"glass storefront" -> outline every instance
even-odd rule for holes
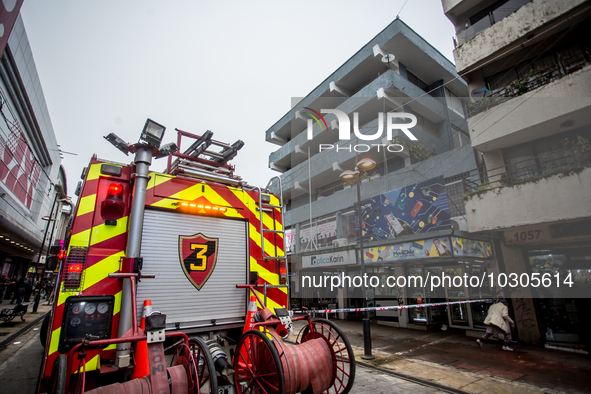
[[[473,299],[488,299],[492,297],[485,283],[483,287],[472,292],[462,284],[454,287],[453,277],[461,277],[465,274],[483,276],[482,274],[488,272],[484,261],[449,261],[436,266],[424,264],[407,264],[404,271],[406,277],[422,277],[424,281],[431,277],[440,277],[444,275],[453,279],[440,286],[436,286],[432,289],[428,286],[406,286],[405,305],[416,305]],[[459,304],[449,306],[436,306],[424,308],[412,308],[400,311],[378,313],[377,318],[382,320],[397,321],[400,314],[408,314],[408,323],[418,325],[448,325],[452,327],[468,329],[485,329],[484,320],[491,302],[481,302],[483,303]],[[385,306],[398,305],[398,288],[386,286],[375,290],[376,305]],[[388,276],[394,276],[395,272],[394,267],[382,266],[365,268],[368,276],[377,276],[381,284],[386,283]]]
[[[591,248],[584,246],[573,245],[553,248],[539,249],[530,249],[526,251],[532,273],[549,274],[555,280],[557,274],[562,278],[568,278],[573,282],[572,287],[566,286],[562,282],[561,286],[541,287],[533,290],[540,324],[543,338],[548,342],[561,343],[581,343],[591,346],[591,339],[589,311],[591,307]],[[585,298],[580,297],[581,294],[586,294]]]

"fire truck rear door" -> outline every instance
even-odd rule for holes
[[[154,311],[159,311],[167,315],[167,327],[172,328],[176,323],[180,323],[180,328],[193,326],[210,325],[213,318],[217,325],[245,320],[246,292],[242,289],[236,289],[235,284],[247,284],[248,268],[248,238],[246,221],[153,210],[145,210],[141,254],[143,261],[143,272],[157,274],[155,279],[144,279],[139,283],[137,292],[138,314],[141,315],[144,299],[151,299]],[[215,260],[215,265],[206,281],[201,280],[206,276],[191,269],[204,270],[201,260],[207,256],[207,269],[212,268],[212,261]]]

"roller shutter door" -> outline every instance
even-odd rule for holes
[[[137,298],[138,312],[141,316],[144,299],[151,299],[154,311],[158,311],[167,315],[167,327],[173,327],[176,323],[180,323],[180,328],[192,326],[211,325],[211,320],[215,319],[217,324],[221,324],[245,320],[246,293],[244,289],[236,289],[235,284],[246,284],[248,273],[247,222],[238,220],[183,214],[164,211],[145,210],[141,254],[143,258],[143,272],[157,274],[155,279],[144,279],[138,284]],[[183,271],[179,254],[179,236],[191,236],[200,232],[208,238],[218,238],[217,261],[214,269],[207,281],[199,290],[192,284]]]

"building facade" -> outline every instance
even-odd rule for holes
[[[454,54],[457,71],[468,83],[471,99],[468,105],[468,124],[472,145],[482,162],[481,171],[467,178],[466,216],[470,233],[494,237],[498,245],[499,262],[508,273],[524,274],[531,278],[545,275],[552,278],[552,284],[505,289],[505,295],[511,299],[520,341],[551,346],[589,349],[591,333],[588,314],[591,283],[591,202],[590,198],[591,182],[591,69],[590,65],[591,31],[591,1],[515,0],[502,1],[442,0],[445,15],[456,26],[457,38]]]
[[[294,99],[293,108],[266,131],[266,140],[280,146],[269,158],[269,167],[281,173],[285,212],[286,240],[289,259],[292,305],[354,307],[362,303],[359,287],[346,285],[335,288],[307,284],[302,278],[351,277],[362,274],[359,254],[363,259],[366,273],[377,285],[368,287],[368,305],[391,306],[484,297],[488,294],[471,294],[467,289],[439,286],[432,290],[391,281],[401,277],[418,276],[424,279],[433,275],[461,276],[464,272],[482,273],[493,265],[492,245],[488,237],[468,236],[463,196],[465,192],[462,179],[477,168],[465,117],[466,84],[458,75],[453,64],[402,21],[396,19],[304,98]],[[432,308],[378,312],[374,317],[380,322],[403,327],[423,328],[444,324],[466,329],[482,329],[487,306],[483,303],[442,308]],[[363,249],[360,253],[359,222],[362,229]],[[357,216],[357,200],[361,201],[361,221]],[[409,129],[394,126],[407,124],[416,121]],[[357,175],[361,180],[357,189]]]
[[[42,272],[48,245],[64,235],[64,224],[68,219],[68,208],[63,209],[67,194],[65,172],[62,166],[60,153],[26,33],[20,14],[16,19],[0,61],[0,156],[0,275],[21,277]]]

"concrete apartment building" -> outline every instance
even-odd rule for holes
[[[485,236],[468,237],[463,196],[465,191],[462,179],[477,169],[465,118],[466,84],[456,73],[454,65],[402,21],[396,19],[302,99],[294,99],[293,108],[266,131],[266,140],[280,146],[269,158],[269,167],[281,173],[285,213],[285,221],[292,301],[293,305],[353,307],[361,304],[359,290],[345,286],[331,292],[329,288],[303,286],[302,276],[351,276],[360,274],[360,263],[354,252],[360,248],[356,224],[357,182],[343,182],[342,173],[360,168],[363,241],[363,255],[367,275],[382,284],[369,291],[369,304],[385,306],[485,297],[490,294],[471,294],[464,288],[438,288],[433,291],[385,285],[386,278],[410,275],[457,275],[486,272],[493,259],[491,240]],[[446,309],[435,308],[377,312],[375,318],[381,323],[404,327],[424,329],[444,324],[459,328],[482,330],[488,304],[465,304]],[[418,124],[410,130],[419,143],[411,142],[403,131],[395,129],[387,139],[387,113],[414,113]],[[354,132],[339,140],[346,119],[326,111],[333,108],[347,115],[352,126],[359,125],[359,139]],[[368,159],[374,160],[375,168],[363,171]]]
[[[454,52],[457,72],[467,81],[472,100],[468,107],[468,125],[473,148],[483,161],[480,173],[469,177],[466,216],[470,233],[492,236],[498,240],[498,252],[507,272],[543,275],[561,279],[561,287],[513,288],[505,294],[511,298],[520,340],[530,343],[544,343],[551,346],[589,349],[591,332],[589,318],[591,279],[591,167],[591,66],[591,2],[582,0],[442,0],[444,12],[457,30],[457,46]]]
[[[0,60],[0,151],[0,275],[22,277],[35,272],[39,253],[41,253],[39,272],[42,271],[49,238],[53,232],[53,241],[64,235],[69,213],[69,206],[64,207],[63,198],[67,196],[65,171],[61,165],[60,152],[53,129],[22,18],[18,14],[21,2],[11,10],[3,9],[2,20],[5,30],[3,35],[5,47]],[[42,245],[45,233],[45,248]],[[12,16],[11,22],[6,20]]]

